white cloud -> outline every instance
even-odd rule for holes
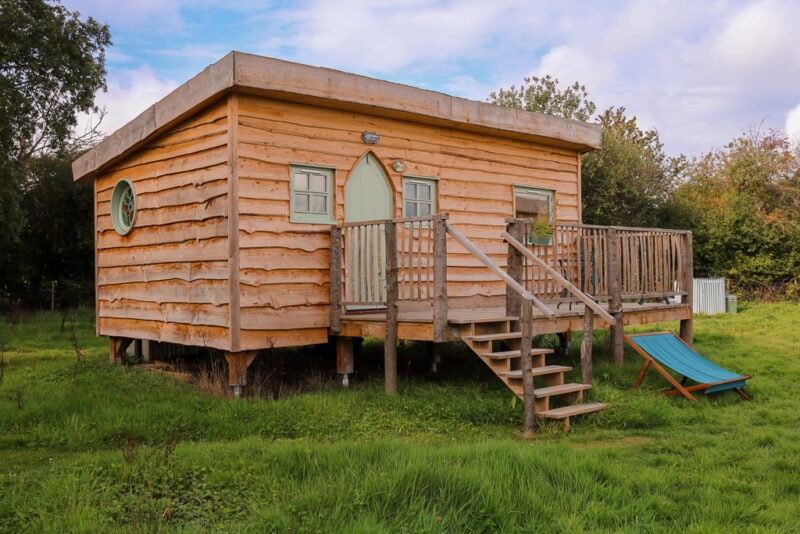
[[[166,79],[159,79],[155,72],[149,67],[143,67],[139,69],[118,71],[110,78],[107,93],[98,93],[95,103],[106,110],[107,114],[100,125],[100,130],[107,134],[112,133],[130,121],[165,96],[179,85],[177,81]],[[76,131],[81,134],[97,118],[86,116],[81,116]]]
[[[785,130],[791,141],[795,144],[800,145],[800,104],[799,104],[790,110],[786,117],[785,124]]]
[[[643,128],[657,128],[668,154],[694,155],[724,145],[753,123],[770,128],[789,128],[789,110],[796,109],[800,92],[800,2],[793,0],[607,0],[603,2],[530,0],[378,0],[302,0],[291,2],[264,2],[256,0],[147,0],[119,3],[106,0],[63,0],[69,9],[78,9],[110,24],[116,45],[108,51],[110,92],[98,99],[111,113],[104,128],[109,131],[159,99],[177,84],[171,78],[182,82],[233,49],[383,78],[482,101],[492,91],[522,82],[525,76],[551,74],[564,84],[583,83],[600,110],[611,106],[625,107]]]
[[[388,72],[401,70],[420,62],[431,63],[442,62],[446,65],[450,59],[466,55],[482,46],[491,34],[486,31],[496,25],[504,3],[473,0],[435,2],[419,0],[392,3],[368,2],[361,0],[341,0],[337,2],[315,0],[299,8],[281,13],[294,32],[291,36],[275,40],[270,36],[266,42],[295,49],[297,60],[360,72]]]
[[[800,69],[800,56],[792,45],[797,45],[797,25],[800,20],[800,6],[793,0],[758,0],[746,6],[729,20],[722,32],[715,37],[713,44],[714,57],[730,69],[730,75],[751,77],[777,69]]]

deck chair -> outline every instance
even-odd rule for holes
[[[672,331],[641,334],[626,334],[622,337],[644,358],[645,362],[634,387],[634,391],[638,389],[649,367],[655,367],[675,388],[664,393],[668,395],[681,394],[696,403],[696,399],[689,392],[703,390],[706,394],[731,389],[735,390],[744,400],[752,400],[742,389],[751,377],[737,374],[716,365],[704,358]],[[684,376],[683,380],[679,382],[663,368],[669,368]],[[686,386],[687,378],[698,384]]]

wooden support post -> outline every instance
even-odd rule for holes
[[[581,354],[582,382],[585,384],[592,384],[593,378],[592,343],[594,325],[594,315],[591,310],[586,310],[584,321],[583,339],[581,345]]]
[[[108,337],[109,341],[109,362],[113,364],[122,364],[125,359],[125,353],[127,349],[134,340],[130,338],[116,337]]]
[[[245,388],[247,383],[247,370],[249,366],[253,361],[257,355],[258,351],[226,352],[223,353],[227,361],[229,369],[229,385],[233,390],[235,397],[244,397]]]
[[[433,222],[434,226],[434,288],[433,311],[433,340],[438,343],[445,342],[447,338],[447,315],[448,311],[447,294],[447,258],[446,235],[446,226],[447,214],[435,218]]]
[[[686,293],[684,305],[689,307],[690,312],[689,318],[680,321],[680,336],[689,346],[693,346],[693,243],[693,237],[691,232],[687,232],[685,239],[684,255],[682,263],[682,284]]]
[[[349,375],[354,372],[354,345],[352,337],[346,337],[340,336],[336,338],[336,350],[337,372],[340,376],[342,381],[342,385],[346,387],[349,386]]]
[[[534,435],[535,431],[535,410],[534,383],[531,352],[533,333],[533,305],[530,300],[524,299],[521,303],[521,318],[520,316],[522,334],[520,346],[520,350],[522,367],[523,391],[524,421],[524,436],[529,437]]]
[[[330,332],[337,333],[341,332],[341,306],[342,300],[341,296],[342,282],[342,229],[338,226],[331,228],[330,277]]]
[[[441,344],[434,342],[426,342],[427,350],[431,363],[431,373],[436,374],[439,370],[439,365],[441,362]]]
[[[524,287],[523,272],[523,256],[518,250],[509,243],[507,257],[507,272],[509,276]],[[512,317],[520,315],[520,296],[514,291],[506,290],[506,315]],[[523,228],[523,223],[518,220],[514,219],[507,222],[507,233],[519,241],[524,243]]]
[[[386,393],[392,395],[398,392],[397,363],[398,319],[398,269],[396,224],[388,219],[385,224],[386,260],[386,293],[387,297],[386,330],[384,349],[385,383]]]
[[[608,229],[607,236],[607,266],[608,286],[610,295],[609,302],[609,313],[615,318],[615,325],[610,326],[610,341],[613,361],[617,366],[622,366],[624,362],[624,347],[623,343],[624,323],[623,311],[621,293],[620,253],[616,231],[613,227]]]

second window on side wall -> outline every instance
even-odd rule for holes
[[[553,223],[553,198],[554,192],[550,190],[526,187],[514,186],[514,218],[525,219],[544,220],[550,223]]]
[[[436,180],[417,178],[404,178],[403,185],[404,217],[409,217],[426,216],[436,213]]]
[[[296,222],[319,223],[332,223],[333,187],[333,171],[329,169],[293,166],[291,170],[292,179],[291,186],[291,221]]]

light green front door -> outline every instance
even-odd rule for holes
[[[385,288],[386,281],[385,270],[386,261],[385,244],[385,224],[375,224],[366,226],[348,227],[345,233],[348,271],[346,281],[348,294],[346,299],[361,304],[353,307],[373,307],[385,304],[386,297]],[[358,163],[351,172],[345,185],[345,222],[382,221],[393,217],[392,189],[387,176],[374,154],[368,153]]]
[[[391,219],[393,214],[392,205],[392,192],[388,178],[374,155],[368,153],[358,163],[352,171],[345,185],[345,222],[380,220]]]

